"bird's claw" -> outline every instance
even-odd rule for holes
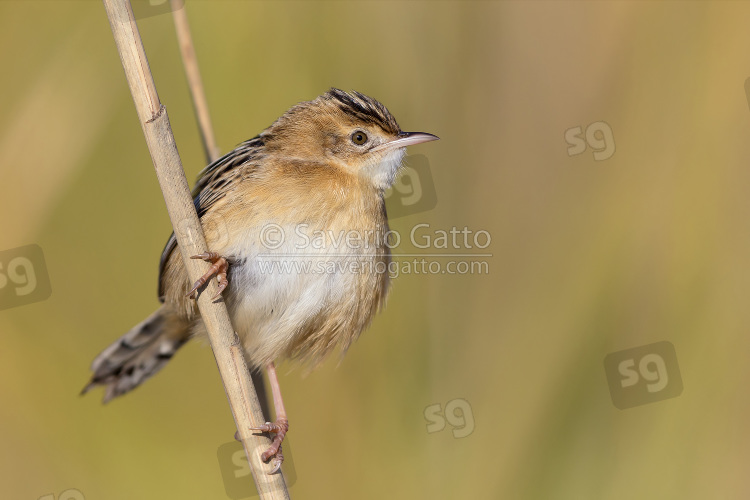
[[[210,280],[215,275],[219,281],[217,294],[210,300],[216,300],[228,285],[227,273],[228,271],[228,264],[227,260],[216,253],[212,252],[206,252],[189,257],[192,259],[200,259],[209,262],[213,264],[207,272],[197,280],[192,288],[186,295],[186,297],[197,298],[197,290]]]
[[[284,458],[282,453],[282,449],[281,445],[280,445],[276,454],[271,463],[273,466],[272,470],[267,474],[271,475],[277,473],[281,468]]]
[[[254,431],[265,432],[271,432],[276,433],[280,432],[282,428],[280,424],[270,422],[266,422],[266,423],[256,427],[249,428]],[[287,427],[288,429],[288,422]]]
[[[289,424],[287,418],[280,418],[275,422],[268,422],[257,427],[252,427],[251,430],[259,432],[275,433],[271,446],[266,451],[261,454],[261,459],[265,462],[274,457],[272,463],[273,467],[269,474],[274,474],[280,469],[284,459],[281,446],[285,436],[289,428]]]

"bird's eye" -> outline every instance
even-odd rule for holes
[[[354,144],[358,145],[362,145],[366,143],[368,139],[367,135],[363,132],[361,131],[357,131],[352,134],[351,139]]]

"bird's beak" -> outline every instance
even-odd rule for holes
[[[432,134],[420,132],[400,132],[397,138],[377,146],[370,150],[372,152],[388,149],[395,149],[430,141],[439,140],[439,137]]]

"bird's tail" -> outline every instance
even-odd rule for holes
[[[82,395],[98,385],[105,386],[104,403],[133,389],[158,372],[190,337],[189,324],[166,307],[163,306],[144,321],[137,325],[100,353],[92,363],[93,376],[88,385],[83,389]]]

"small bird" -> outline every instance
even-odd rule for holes
[[[393,115],[380,102],[363,94],[333,89],[315,99],[292,107],[265,130],[209,165],[200,174],[193,192],[195,207],[205,232],[208,250],[191,258],[204,259],[213,265],[203,277],[191,284],[172,233],[163,251],[159,268],[159,309],[101,352],[92,363],[93,377],[82,393],[100,385],[105,387],[104,402],[128,392],[158,372],[190,337],[207,335],[194,299],[208,280],[217,277],[220,295],[225,302],[251,369],[267,369],[277,419],[253,430],[275,434],[271,446],[262,456],[264,462],[274,456],[274,473],[284,460],[280,447],[289,426],[278,384],[274,363],[293,358],[313,368],[338,347],[343,354],[370,323],[375,313],[383,306],[389,287],[388,268],[391,260],[384,192],[392,185],[400,169],[406,146],[439,139],[430,133],[402,132]]]

